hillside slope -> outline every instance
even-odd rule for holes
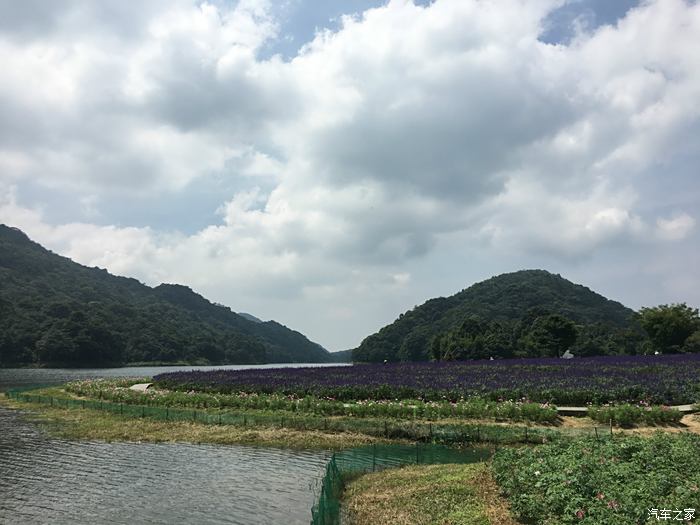
[[[619,303],[608,299],[581,285],[575,284],[559,276],[543,270],[525,270],[497,276],[476,284],[450,297],[430,299],[422,305],[400,315],[398,319],[367,338],[353,352],[353,361],[410,360],[429,359],[432,344],[437,338],[458,330],[468,318],[508,326],[517,323],[532,322],[538,315],[559,314],[580,326],[589,327],[595,326],[596,330],[610,333],[637,329],[633,311]]]
[[[235,313],[226,307],[212,303],[185,286],[164,284],[152,289],[133,279],[111,275],[106,270],[86,267],[46,250],[17,229],[0,224],[0,366],[25,364],[85,366],[92,365],[117,365],[132,362],[178,362],[223,364],[281,362],[331,362],[330,353],[301,334],[274,321],[256,322]]]

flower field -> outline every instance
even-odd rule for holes
[[[576,405],[614,403],[682,404],[700,402],[700,354],[679,354],[663,356],[611,356],[565,360],[553,358],[452,362],[371,364],[351,366],[199,371],[166,373],[153,377],[157,387],[189,392],[279,394],[299,397],[312,396],[342,401],[416,399],[427,401],[457,401],[472,397],[494,400],[524,400],[562,405]]]
[[[551,424],[559,418],[553,405],[518,401],[493,402],[474,397],[457,402],[412,400],[361,400],[347,402],[310,396],[298,397],[291,395],[240,392],[232,393],[221,393],[171,390],[154,388],[141,392],[128,389],[135,379],[122,379],[73,381],[64,386],[66,392],[83,398],[135,405],[146,404],[150,406],[181,408],[283,412],[321,416],[348,416],[356,418],[370,418],[374,417],[389,418],[438,420],[453,418],[474,419],[485,418],[503,421],[526,421]]]

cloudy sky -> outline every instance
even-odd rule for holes
[[[546,268],[633,307],[683,301],[700,306],[700,53],[700,3],[688,0],[471,0],[225,1],[151,0],[138,4],[116,0],[0,0],[0,222],[19,227],[40,243],[79,262],[137,278],[150,285],[166,282],[184,283],[212,300],[296,328],[333,351],[350,348],[407,309],[434,296],[451,294],[491,275],[526,268]]]

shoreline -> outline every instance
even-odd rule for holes
[[[359,433],[341,432],[330,432],[259,426],[242,428],[234,425],[209,425],[197,422],[175,421],[160,421],[149,418],[138,418],[87,408],[83,409],[51,407],[35,403],[12,400],[0,393],[0,407],[24,411],[25,415],[53,437],[76,440],[94,440],[108,442],[139,442],[162,443],[173,442],[199,444],[244,445],[284,448],[299,450],[338,450],[374,444],[399,444],[408,442],[404,440],[378,438]]]

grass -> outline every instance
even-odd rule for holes
[[[453,525],[507,525],[516,524],[510,514],[507,503],[498,494],[498,489],[490,473],[489,465],[484,462],[479,464],[411,466],[364,475],[346,485],[343,504],[350,521],[358,525],[377,523],[389,523],[399,525],[426,525],[430,524]]]
[[[271,427],[245,428],[227,425],[223,426],[177,421],[160,421],[147,418],[134,418],[97,410],[56,408],[32,403],[11,401],[0,395],[0,405],[17,409],[31,409],[31,416],[52,436],[67,439],[94,440],[110,442],[115,441],[146,442],[176,442],[250,445],[297,449],[329,449],[333,450],[356,447],[376,443],[386,443],[391,441],[358,433],[346,432],[336,433],[313,430],[301,430]]]
[[[560,433],[552,428],[505,425],[490,421],[485,423],[455,419],[436,422],[418,419],[353,417],[349,416],[321,416],[277,410],[172,409],[161,406],[144,397],[144,401],[150,401],[149,405],[136,405],[106,401],[81,399],[74,394],[64,392],[59,386],[35,391],[23,395],[22,401],[37,405],[40,401],[55,408],[69,408],[78,410],[97,409],[140,420],[151,419],[170,421],[186,421],[247,427],[281,427],[305,431],[317,431],[335,434],[341,433],[360,434],[386,440],[399,441],[430,442],[448,445],[457,445],[476,442],[495,443],[541,442],[560,437]]]

